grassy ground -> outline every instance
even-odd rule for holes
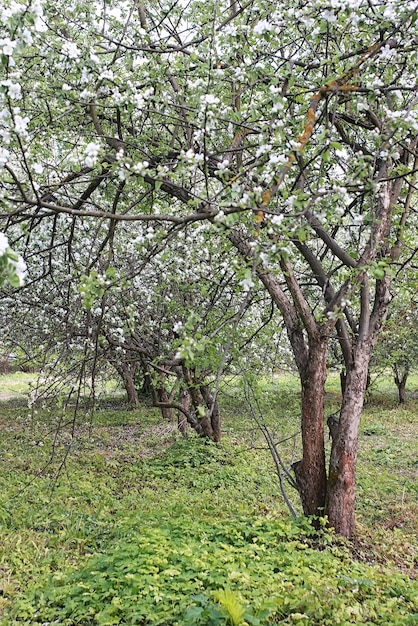
[[[17,372],[13,374],[0,375],[0,399],[4,400],[11,399],[16,397],[23,396],[29,392],[30,386],[36,379],[36,375],[22,372]]]
[[[337,540],[327,530],[315,537],[305,519],[291,520],[283,503],[270,456],[250,414],[255,413],[274,433],[276,442],[298,431],[298,386],[295,378],[283,375],[259,384],[255,397],[246,398],[239,384],[230,381],[223,391],[224,439],[219,447],[193,437],[181,441],[172,425],[161,422],[159,413],[145,405],[134,411],[111,400],[92,416],[78,417],[56,411],[31,414],[18,399],[2,403],[0,417],[0,624],[100,624],[274,624],[417,624],[418,497],[416,443],[418,432],[418,402],[412,399],[401,409],[389,379],[380,379],[372,390],[362,421],[358,474],[358,538],[351,545]],[[279,448],[287,462],[298,459],[298,436],[283,442]],[[331,378],[327,390],[327,412],[337,409],[339,397],[338,381]],[[410,380],[410,389],[418,388],[417,378]],[[298,499],[290,493],[296,507]]]

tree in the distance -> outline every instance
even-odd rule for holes
[[[374,369],[381,370],[391,369],[398,394],[399,403],[404,404],[407,400],[407,391],[406,386],[409,375],[417,368],[418,360],[418,321],[416,295],[404,291],[396,300],[382,330],[382,335],[374,354],[372,364]]]

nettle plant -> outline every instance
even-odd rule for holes
[[[231,243],[242,259],[240,282],[250,287],[258,278],[282,316],[302,385],[301,414],[303,457],[293,468],[306,515],[328,514],[330,524],[347,537],[354,533],[355,475],[359,424],[371,355],[390,305],[394,268],[402,254],[411,268],[417,241],[414,185],[418,124],[416,94],[417,43],[416,38],[417,0],[338,0],[301,3],[286,0],[275,7],[263,0],[241,5],[237,2],[162,2],[109,2],[104,5],[82,2],[12,2],[2,5],[0,49],[5,78],[2,82],[0,129],[4,146],[1,155],[2,216],[8,229],[16,225],[28,229],[40,215],[51,220],[64,213],[76,221],[90,219],[109,224],[141,222],[168,232],[199,221],[213,225],[213,236],[221,247]],[[328,471],[326,466],[324,436],[324,391],[328,343],[336,333],[346,372],[339,423],[334,433]]]

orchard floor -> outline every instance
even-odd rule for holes
[[[145,404],[133,411],[117,396],[104,398],[94,413],[75,416],[58,408],[30,413],[23,399],[28,381],[4,377],[0,393],[17,394],[0,405],[0,624],[59,624],[63,625],[158,624],[164,625],[271,624],[343,625],[348,624],[416,624],[418,619],[418,468],[417,455],[418,423],[417,378],[412,378],[410,400],[400,408],[389,379],[381,379],[372,389],[362,420],[358,470],[357,537],[351,544],[338,539],[325,529],[317,535],[304,518],[291,519],[283,502],[270,454],[250,412],[256,410],[277,441],[296,435],[279,446],[286,463],[298,458],[298,383],[291,375],[278,375],[257,385],[258,404],[250,407],[239,382],[227,381],[221,394],[224,423],[223,441],[218,447],[193,436],[181,440],[174,425],[162,421],[158,412]],[[329,380],[326,412],[335,412],[340,399],[337,378]],[[299,513],[297,497],[287,490]]]

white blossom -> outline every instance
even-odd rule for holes
[[[0,257],[2,257],[5,253],[9,247],[8,239],[6,235],[4,233],[0,232]]]
[[[92,167],[96,164],[98,155],[100,150],[100,144],[98,144],[94,142],[89,142],[91,143],[88,143],[85,149],[86,157],[84,161],[84,162],[87,167]]]
[[[22,39],[25,44],[30,45],[33,43],[33,39],[32,34],[29,29],[25,28],[21,36]]]
[[[256,158],[257,158],[263,154],[271,151],[272,150],[272,146],[269,144],[262,144],[257,150],[255,154]]]
[[[80,79],[82,83],[88,83],[91,77],[91,74],[86,67],[83,67],[82,70],[81,75],[81,79]]]
[[[7,92],[9,97],[14,100],[17,100],[21,98],[21,87],[19,83],[14,83],[10,80],[6,80],[8,81],[4,81],[3,80],[2,85],[6,86],[8,91]]]
[[[385,60],[390,60],[396,53],[389,45],[385,45],[381,50],[380,53],[380,57]]]
[[[4,165],[6,165],[8,161],[10,156],[10,152],[5,148],[0,148],[0,167],[4,167]]]
[[[0,39],[0,47],[2,51],[2,53],[6,56],[12,56],[14,49],[15,48],[17,43],[15,40],[11,40],[10,38],[3,38],[5,39]]]
[[[134,69],[139,66],[139,67],[148,63],[149,63],[149,59],[145,57],[141,56],[138,56],[133,59],[132,65]]]
[[[287,158],[286,156],[277,154],[271,154],[269,157],[269,164],[281,164],[285,162],[286,162]]]
[[[255,34],[260,35],[273,29],[273,24],[270,23],[266,20],[259,20],[253,29]]]
[[[26,135],[27,133],[27,127],[30,121],[28,116],[23,117],[19,114],[15,114],[14,119],[15,132],[20,135]]]
[[[80,99],[83,101],[90,101],[95,95],[93,91],[86,89],[85,89],[78,95],[80,95]]]
[[[91,50],[90,53],[90,60],[94,63],[99,64],[100,62],[100,58],[95,54],[94,50]]]
[[[251,276],[248,276],[241,281],[240,280],[240,284],[242,287],[244,292],[247,292],[254,287],[255,284]]]
[[[31,9],[33,13],[34,13],[36,17],[41,17],[43,14],[42,0],[35,0],[32,4]]]
[[[202,104],[210,105],[214,105],[219,104],[220,101],[219,98],[212,94],[206,94],[201,96],[200,101],[201,99]]]
[[[321,15],[327,22],[332,23],[336,22],[337,18],[336,14],[332,11],[328,9],[324,11],[323,11]]]
[[[31,11],[35,14],[34,23],[34,29],[38,32],[45,32],[48,28],[46,23],[43,17],[43,13],[42,0],[35,0],[31,7]]]
[[[10,263],[14,266],[14,270],[18,277],[21,285],[23,285],[24,281],[26,275],[27,267],[25,262],[21,256],[19,256],[17,261],[10,260]]]
[[[32,167],[33,167],[33,171],[38,174],[42,174],[44,170],[44,168],[42,164],[40,163],[34,163]]]
[[[194,161],[195,154],[193,149],[191,148],[185,152],[183,151],[182,155],[187,161],[192,162]]]
[[[396,15],[396,10],[392,3],[388,3],[384,11],[383,16],[386,19],[395,19]]]
[[[217,171],[224,171],[228,169],[229,165],[229,161],[228,159],[224,159],[218,166]]]
[[[75,59],[79,58],[80,54],[80,51],[77,46],[74,42],[65,42],[62,47],[62,53],[70,59]]]
[[[21,98],[21,88],[20,84],[16,83],[13,83],[9,85],[8,90],[8,94],[11,99],[16,99],[16,100]]]
[[[112,80],[114,76],[113,71],[110,69],[104,69],[99,76],[99,79],[107,79]]]
[[[47,31],[48,28],[47,25],[44,20],[39,17],[36,17],[34,23],[35,30],[38,32],[43,32]]]
[[[283,215],[282,214],[280,215],[273,215],[271,218],[271,223],[274,225],[279,225],[282,223],[283,219]]]
[[[143,162],[138,162],[133,165],[131,169],[137,174],[141,175],[145,174],[146,171],[149,165],[149,161],[141,161]]]

